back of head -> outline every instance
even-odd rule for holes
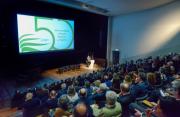
[[[130,92],[129,91],[129,84],[127,83],[121,83],[120,86],[121,91],[124,93]]]
[[[33,97],[33,93],[29,92],[26,94],[26,99],[25,100],[27,101],[32,99]]]
[[[126,75],[124,79],[124,82],[127,83],[131,84],[132,83],[132,79],[130,75]]]
[[[53,98],[51,99],[56,98],[57,94],[55,90],[52,90],[50,93],[50,98]]]
[[[106,91],[108,88],[106,84],[105,83],[101,83],[99,87],[101,91]]]
[[[96,85],[98,88],[101,83],[101,81],[100,80],[96,80],[94,83],[95,87]]]
[[[113,75],[113,79],[119,79],[119,74],[115,73]]]
[[[68,95],[75,95],[76,92],[74,87],[73,86],[69,86],[67,92]]]
[[[138,75],[142,81],[146,81],[146,74],[143,72],[139,72]]]
[[[73,117],[87,117],[88,115],[88,111],[87,106],[83,103],[78,103],[75,107],[73,113]]]
[[[147,73],[147,79],[149,84],[152,85],[156,85],[156,77],[154,73]]]
[[[58,101],[58,105],[62,107],[63,109],[67,110],[68,108],[69,100],[67,96],[67,94],[66,96],[65,94],[61,96]]]
[[[61,89],[66,89],[66,83],[62,83],[61,85]]]
[[[82,97],[86,97],[87,95],[87,90],[85,88],[81,88],[79,91],[79,96]]]
[[[113,91],[107,91],[106,94],[106,98],[107,106],[113,107],[113,105],[114,107],[117,100],[117,94]]]
[[[85,85],[88,89],[90,86],[90,82],[89,81],[85,81]]]

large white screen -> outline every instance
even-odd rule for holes
[[[74,49],[74,21],[72,20],[67,20],[52,18],[43,17],[17,14],[18,31],[19,53],[37,52],[42,51],[48,51],[61,50],[65,50]]]

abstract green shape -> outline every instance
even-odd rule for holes
[[[23,37],[34,35],[32,34],[25,34],[21,36],[20,37],[19,39],[21,40]]]
[[[54,47],[55,43],[55,37],[53,33],[50,29],[43,27],[38,27],[38,19],[47,19],[45,20],[49,19],[53,20],[50,18],[45,18],[39,17],[35,17],[35,30],[36,32],[44,30],[45,31],[49,32],[52,37],[52,44],[50,48],[50,50],[53,50],[57,48]]]
[[[24,38],[26,39],[22,39],[18,42],[20,42],[20,44],[24,42],[29,41],[40,39],[41,38]]]
[[[39,51],[39,50],[34,48],[28,47],[24,47],[20,49],[23,51],[21,52],[28,52],[35,51]]]
[[[43,44],[35,43],[27,42],[29,43],[24,43],[20,45],[20,48],[23,48],[25,46],[41,46],[46,45],[48,44]]]
[[[72,39],[70,43],[67,47],[68,48],[70,48],[71,44],[72,46],[74,34],[74,30],[72,26],[69,22],[70,21],[64,20],[64,22],[68,24],[71,30],[72,34]]]

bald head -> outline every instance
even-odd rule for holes
[[[86,97],[87,96],[87,92],[85,88],[81,88],[79,91],[79,95],[82,97]]]
[[[73,114],[74,117],[87,117],[87,110],[88,112],[87,107],[84,103],[79,103],[75,106]]]

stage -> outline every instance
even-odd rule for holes
[[[58,80],[63,80],[68,78],[77,77],[77,76],[89,73],[92,73],[94,71],[100,70],[103,68],[101,67],[96,64],[95,63],[92,69],[89,68],[89,66],[88,68],[86,64],[80,64],[80,68],[75,70],[71,70],[61,73],[59,73],[57,72],[59,68],[52,69],[44,71],[42,74],[43,77],[46,78],[50,78],[48,77]]]

